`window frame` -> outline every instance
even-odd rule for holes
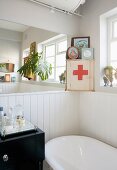
[[[112,62],[117,62],[117,59],[113,59],[115,60],[111,59],[111,43],[113,42],[117,42],[117,37],[114,37],[114,22],[117,22],[117,15],[114,16],[110,17],[107,19],[107,39],[108,43],[107,48],[108,46],[107,56],[108,54],[107,61],[108,65],[111,65]]]
[[[56,64],[56,56],[62,54],[66,53],[64,54],[66,54],[67,48],[66,51],[58,52],[58,44],[64,41],[67,41],[67,37],[67,36],[64,35],[63,37],[57,38],[53,40],[48,41],[47,43],[43,43],[43,58],[45,62],[46,60],[46,47],[54,44],[55,46],[55,56],[51,56],[51,57],[55,57],[54,60],[54,68],[53,66],[54,70],[54,79],[49,79],[45,81],[47,82],[56,83],[60,82],[56,80],[56,72],[57,68],[61,68],[66,68],[66,63],[65,66],[59,66],[57,67]],[[68,42],[67,42],[67,46],[68,46]]]

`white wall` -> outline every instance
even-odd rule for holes
[[[90,136],[110,144],[115,147],[117,147],[117,94],[113,94],[98,92],[85,92],[80,94],[80,134],[83,135]]]
[[[22,40],[22,33],[20,32],[9,30],[9,27],[7,31],[7,29],[0,28],[0,39],[3,40],[1,39],[6,40],[18,42],[21,42]]]
[[[31,2],[29,2],[26,0],[11,0],[13,1],[5,0],[1,0],[0,3],[0,19],[11,21],[34,27],[37,27],[42,29],[49,30],[55,32],[73,35],[78,35],[79,27],[79,17],[77,16],[72,15],[72,16],[57,12],[53,14],[54,13],[51,13],[49,9],[40,6]]]
[[[86,92],[88,93],[83,92],[85,93],[80,93],[80,134],[96,138],[108,143],[116,147],[117,147],[117,111],[117,103],[116,105],[117,96],[116,94],[96,92]],[[96,91],[101,91],[115,92],[115,88],[107,88],[105,89],[104,87],[100,88],[100,35],[100,15],[101,15],[114,8],[117,6],[117,0],[87,0],[82,9],[82,12],[83,16],[80,21],[80,36],[90,36],[90,41],[91,45],[94,49],[95,65],[95,87]]]
[[[49,39],[50,38],[54,37],[54,36],[58,35],[57,33],[53,32],[38,28],[31,27],[27,29],[27,30],[23,32],[23,39],[22,46],[23,50],[30,47],[30,45],[32,42],[36,42],[37,44]]]
[[[101,15],[106,12],[116,7],[117,5],[117,0],[97,0],[99,1],[93,0],[87,0],[85,4],[83,5],[82,10],[83,17],[80,20],[80,36],[90,36],[91,40],[91,47],[95,48],[94,49],[95,64],[96,62],[95,67],[95,89],[99,91],[100,89],[100,24],[100,15]]]
[[[22,34],[18,32],[12,31],[1,29],[0,30],[0,63],[10,63],[8,62],[15,64],[15,66],[14,73],[10,73],[11,75],[16,76],[16,77],[18,81],[18,76],[17,71],[19,68],[19,58],[21,55],[21,44]],[[4,75],[4,73],[0,73],[0,75]]]

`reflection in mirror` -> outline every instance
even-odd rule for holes
[[[53,32],[37,28],[27,26],[10,22],[6,21],[0,20],[0,63],[7,63],[6,65],[7,67],[0,68],[0,81],[5,81],[5,74],[9,72],[10,76],[10,81],[18,81],[20,80],[20,76],[17,70],[24,64],[25,58],[29,55],[30,51],[29,49],[30,45],[32,42],[36,42],[36,49],[38,53],[42,52],[43,58],[46,61],[52,65],[52,73],[48,80],[45,82],[60,82],[60,76],[65,72],[66,62],[65,63],[66,56],[66,52],[68,44],[67,43],[67,36],[64,34],[60,34]],[[39,76],[37,76],[32,80],[36,81],[40,81]],[[22,80],[29,81],[26,77],[21,77]],[[10,63],[12,63],[12,67],[11,65]],[[9,70],[10,68],[10,71],[6,71]]]
[[[9,73],[10,72],[14,72],[14,64],[12,63],[0,63],[0,72]]]

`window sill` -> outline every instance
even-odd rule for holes
[[[64,84],[57,82],[51,82],[43,81],[45,82],[39,81],[41,82],[33,81],[29,80],[31,81],[29,81],[21,80],[22,83],[32,84],[36,85],[45,86],[56,87],[62,89],[62,90],[65,89],[65,84]]]
[[[100,86],[99,91],[109,93],[117,93],[117,86],[111,86],[113,87],[107,86]]]
[[[39,84],[43,86],[52,86],[50,87],[54,86],[53,87],[65,88],[65,84],[64,84],[57,82],[49,82],[45,81],[45,82],[40,81]]]

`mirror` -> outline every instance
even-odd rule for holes
[[[0,62],[1,64],[6,63],[4,64],[8,67],[0,69],[0,81],[4,81],[5,74],[6,72],[10,74],[10,81],[19,81],[20,77],[18,72],[17,74],[17,71],[21,66],[24,62],[24,58],[28,56],[30,44],[33,42],[36,42],[38,52],[39,52],[43,51],[43,48],[46,48],[46,54],[45,54],[45,50],[43,53],[48,56],[46,56],[48,62],[52,63],[52,69],[53,73],[50,78],[52,81],[57,76],[56,80],[59,81],[59,77],[65,70],[65,55],[67,47],[67,37],[66,35],[53,32],[45,30],[38,28],[30,27],[28,26],[15,23],[2,20],[0,20]],[[52,45],[56,38],[57,39],[58,39],[57,43],[57,48],[53,45]],[[54,57],[54,56],[57,51],[57,56],[56,58],[57,64],[55,64]],[[45,47],[45,44],[48,44],[49,40],[51,42],[51,46],[49,46]],[[22,81],[27,79],[22,77]],[[57,66],[56,71],[53,69],[55,69],[55,65]],[[35,80],[38,81],[37,77]]]

